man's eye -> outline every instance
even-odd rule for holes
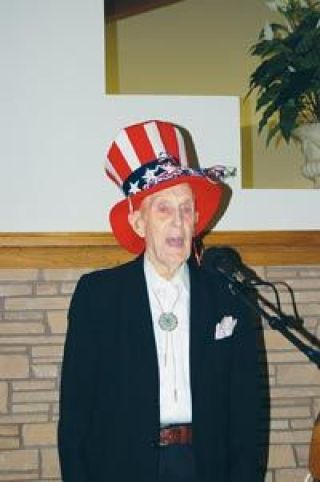
[[[186,205],[182,206],[182,212],[185,214],[192,214],[193,210],[193,209],[192,205]]]
[[[158,211],[161,213],[168,213],[170,211],[170,207],[169,205],[164,203],[160,203],[158,206]]]

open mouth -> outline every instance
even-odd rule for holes
[[[169,247],[176,248],[182,248],[184,245],[184,238],[182,237],[168,237],[166,240],[166,242]]]

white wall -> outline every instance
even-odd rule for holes
[[[1,152],[0,231],[101,231],[108,229],[107,212],[111,204],[120,198],[120,194],[105,178],[103,172],[103,155],[106,147],[121,126],[147,118],[161,118],[171,120],[185,126],[192,134],[202,166],[220,163],[239,165],[239,116],[236,98],[209,97],[125,96],[116,97],[104,95],[104,46],[103,0],[0,0],[0,7],[0,146]],[[319,217],[318,213],[319,191],[242,191],[238,177],[233,183],[234,193],[230,207],[218,226],[220,230],[263,229],[319,229]]]

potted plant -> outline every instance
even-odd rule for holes
[[[274,136],[283,137],[288,143],[292,137],[298,138],[301,142],[304,154],[309,163],[309,168],[304,168],[306,177],[312,178],[316,183],[315,176],[320,176],[320,2],[316,0],[274,0],[266,2],[269,8],[281,15],[282,23],[266,23],[260,34],[258,41],[251,47],[251,55],[260,57],[261,63],[250,76],[250,95],[253,91],[257,91],[257,99],[256,110],[261,112],[261,117],[258,128],[260,134],[265,127],[269,130],[266,140],[267,145]]]

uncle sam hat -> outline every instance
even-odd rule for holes
[[[114,205],[110,212],[110,223],[114,234],[121,246],[133,253],[138,254],[142,253],[145,248],[144,240],[131,227],[128,220],[129,213],[139,208],[142,201],[149,195],[176,185],[184,183],[188,183],[193,191],[198,218],[195,228],[195,236],[203,231],[219,208],[223,190],[222,180],[227,174],[227,170],[224,166],[202,169],[188,168],[188,164],[185,141],[180,129],[172,123],[156,120],[149,120],[123,128],[112,143],[106,154],[105,170],[108,177],[121,188],[126,198]]]

